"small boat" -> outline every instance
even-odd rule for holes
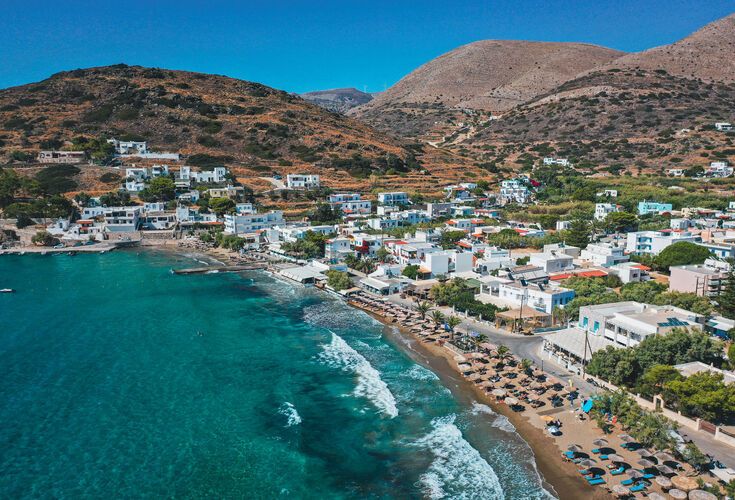
[[[2,288],[4,289],[0,289],[0,293],[14,293],[15,291],[14,289],[8,288]]]

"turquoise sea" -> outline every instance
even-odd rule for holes
[[[153,497],[208,498],[546,498],[530,451],[506,419],[454,396],[432,372],[413,361],[399,341],[375,320],[323,292],[286,283],[262,273],[176,276],[168,270],[197,264],[191,257],[152,252],[125,251],[102,255],[0,256],[0,288],[15,288],[16,294],[0,294],[0,498],[126,498]]]

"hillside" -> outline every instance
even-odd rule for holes
[[[304,99],[331,111],[343,114],[353,108],[369,102],[373,99],[373,95],[358,90],[354,88],[340,88],[327,90],[307,92],[299,95]]]
[[[318,168],[334,166],[346,171],[357,170],[363,174],[392,168],[399,171],[413,168],[413,154],[400,143],[357,121],[329,112],[296,96],[258,84],[221,76],[159,69],[117,65],[58,73],[43,81],[0,91],[0,158],[7,158],[13,151],[34,154],[41,148],[57,148],[75,137],[135,137],[149,141],[151,149],[157,151],[177,151],[185,155],[202,153],[225,158],[228,163],[263,171],[279,168]]]
[[[382,130],[410,137],[441,135],[447,130],[478,116],[501,113],[544,93],[584,71],[611,61],[623,54],[611,49],[587,44],[484,40],[462,46],[428,62],[407,75],[368,104],[353,109],[349,114],[360,118]]]
[[[654,48],[638,53],[627,54],[601,69],[640,69],[650,71],[662,70],[673,76],[696,79],[712,82],[735,82],[735,13],[709,24],[685,38],[672,44]]]

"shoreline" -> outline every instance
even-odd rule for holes
[[[575,464],[561,460],[562,450],[537,427],[532,424],[523,414],[511,411],[507,405],[498,403],[486,394],[475,384],[463,377],[453,365],[453,355],[446,349],[437,345],[423,342],[406,328],[397,323],[392,323],[380,315],[348,303],[352,307],[361,310],[386,326],[387,338],[416,362],[429,369],[441,379],[456,399],[468,403],[475,402],[486,405],[494,412],[505,417],[513,424],[515,431],[528,445],[533,453],[536,466],[544,488],[562,500],[584,498],[596,499],[611,498],[605,489],[593,487],[582,481]]]
[[[370,310],[361,307],[341,296],[345,304],[368,314],[382,324],[386,333],[386,339],[416,362],[435,373],[461,404],[481,403],[490,407],[494,413],[505,416],[513,425],[517,434],[525,441],[532,451],[542,487],[561,499],[589,498],[594,499],[611,498],[606,490],[588,485],[582,481],[574,464],[561,460],[561,449],[538,428],[533,425],[523,414],[511,411],[505,404],[500,404],[484,393],[482,389],[465,378],[454,365],[453,354],[448,349],[432,343],[427,343],[398,322],[394,322]],[[167,245],[152,245],[136,248],[163,252],[194,259],[198,257],[206,260],[210,265],[225,264],[229,257],[237,257],[235,253],[220,249],[206,249]]]

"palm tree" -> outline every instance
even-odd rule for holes
[[[447,320],[446,322],[449,329],[451,333],[451,338],[454,339],[454,329],[462,323],[462,320],[458,317],[454,316],[450,316]]]
[[[425,301],[424,301],[417,303],[417,310],[421,316],[421,317],[423,321],[426,317],[426,313],[427,314],[431,307],[429,303]]]
[[[530,375],[531,371],[532,362],[530,359],[524,358],[521,361],[521,366],[523,370],[525,373]]]
[[[433,310],[431,314],[431,318],[433,321],[437,326],[444,322],[444,315],[441,311],[437,310]]]
[[[497,353],[499,357],[499,358],[503,359],[508,354],[509,350],[508,346],[503,345],[499,345],[497,349]]]

